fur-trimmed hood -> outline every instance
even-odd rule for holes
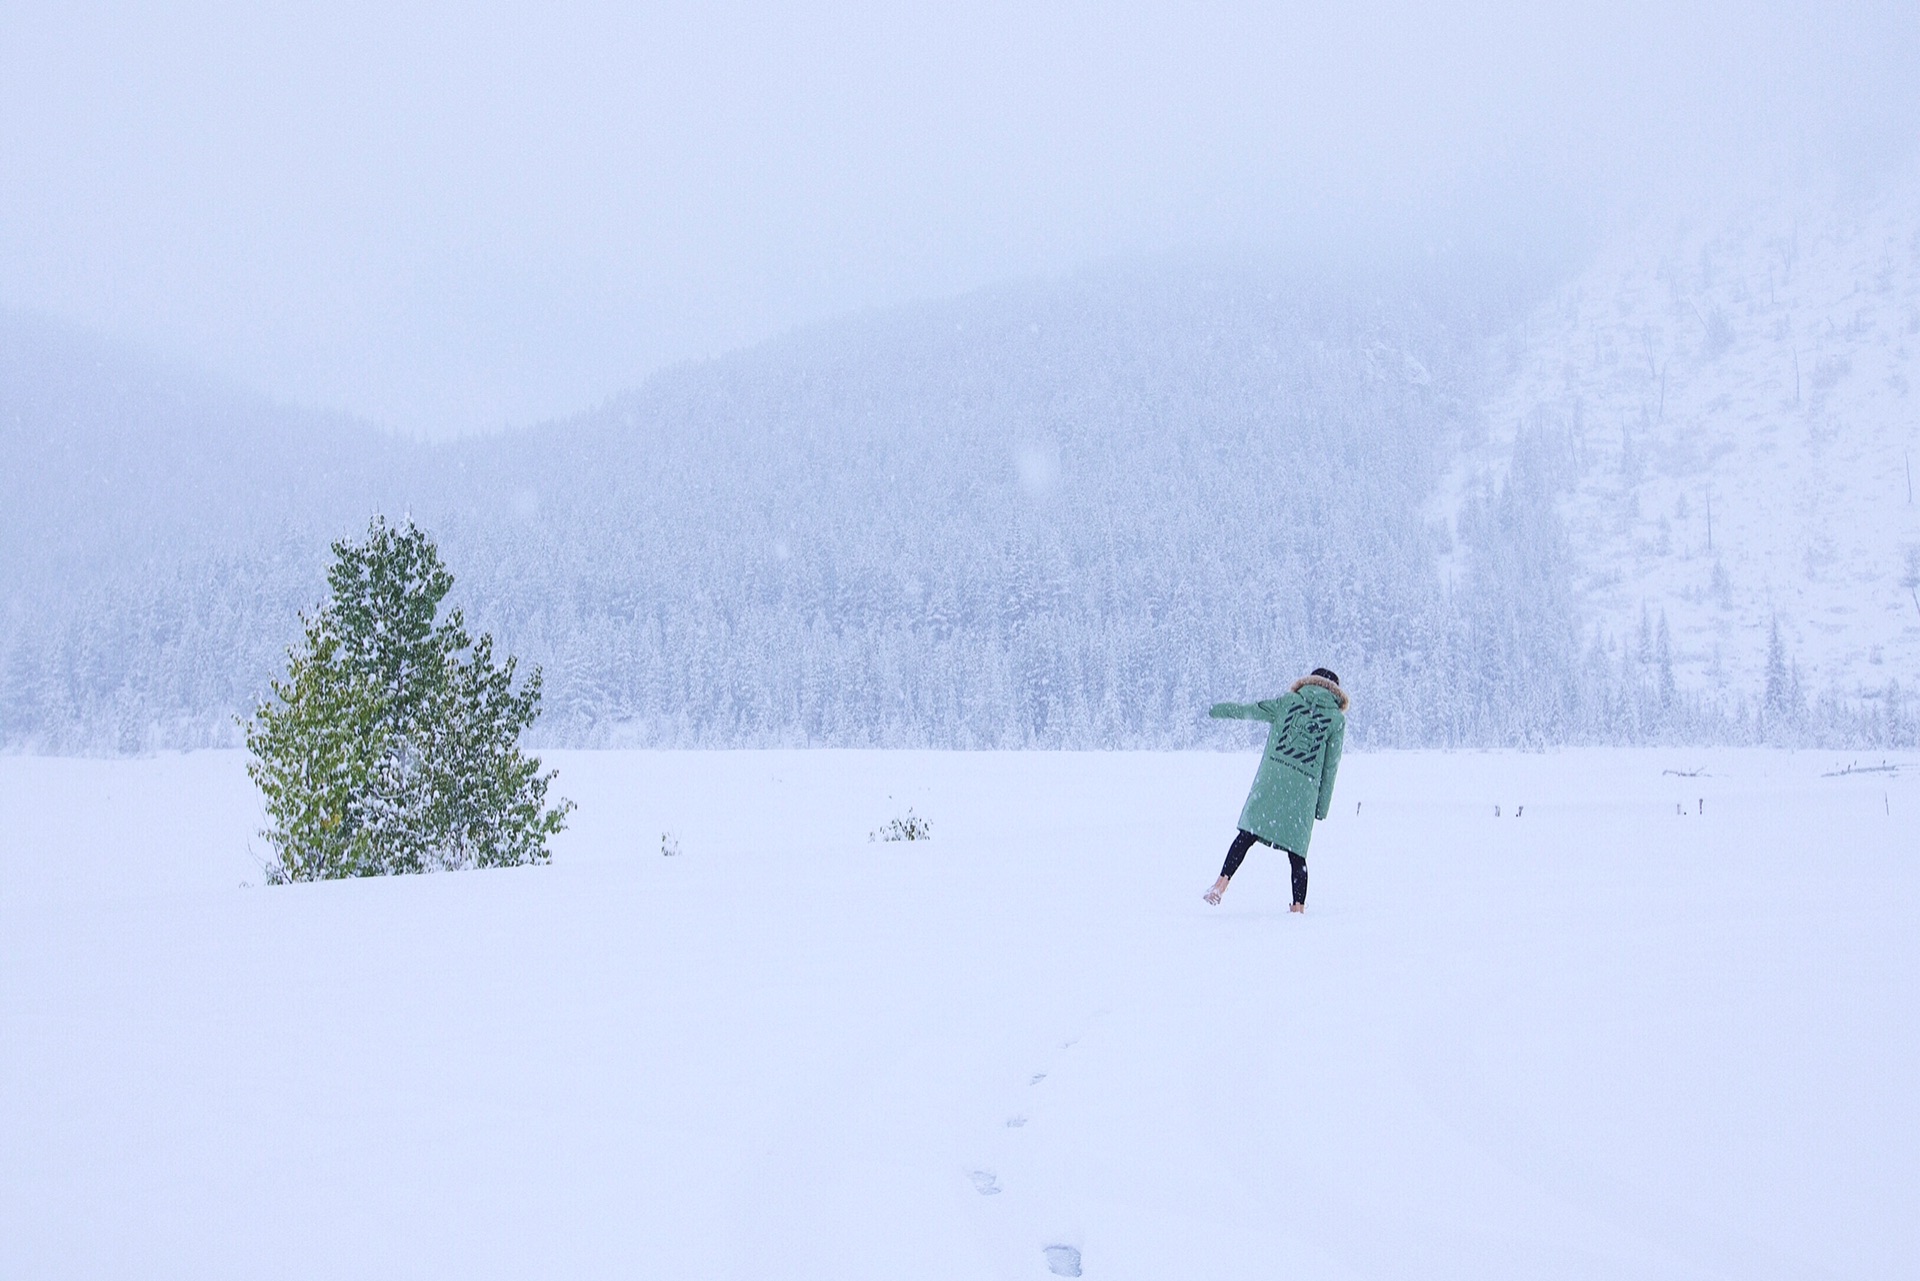
[[[1347,712],[1351,701],[1349,695],[1335,683],[1317,675],[1310,675],[1301,678],[1292,684],[1291,692],[1296,692],[1309,685],[1321,687],[1333,694],[1342,713]]]

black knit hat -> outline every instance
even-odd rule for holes
[[[1340,686],[1340,681],[1336,673],[1324,666],[1313,670],[1311,675],[1325,679],[1336,686]]]

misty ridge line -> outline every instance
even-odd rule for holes
[[[648,697],[619,676],[621,701],[608,709],[578,691],[606,676],[568,676],[632,649],[612,635],[651,622],[655,631],[715,634],[698,615],[729,595],[725,626],[743,627],[748,614],[777,636],[829,629],[850,640],[919,583],[936,633],[1004,621],[998,573],[957,580],[941,552],[958,539],[988,544],[973,565],[1029,560],[1055,520],[1018,481],[1021,463],[1058,457],[1077,377],[1129,381],[1111,358],[1116,340],[1138,360],[1169,335],[1204,348],[1213,281],[1149,302],[1112,283],[1007,313],[990,296],[921,313],[848,321],[850,339],[817,330],[713,363],[666,372],[630,398],[556,428],[540,455],[525,457],[529,432],[430,448],[388,449],[384,467],[316,474],[304,458],[186,458],[166,449],[134,454],[174,468],[145,478],[58,469],[38,495],[91,554],[60,576],[47,616],[68,615],[51,639],[17,608],[10,613],[8,732],[60,722],[95,725],[66,742],[98,741],[100,718],[156,701],[218,742],[223,732],[208,705],[231,707],[248,696],[246,678],[209,685],[208,671],[269,671],[295,611],[309,603],[326,537],[357,524],[366,505],[408,511],[437,532],[460,576],[470,615],[549,666],[549,724],[630,724]],[[549,594],[557,576],[596,579],[596,595],[562,625]],[[1049,362],[1073,361],[1069,377],[1026,363],[1038,386],[1009,388],[1004,374],[1039,335]],[[710,725],[726,696],[705,687],[655,694]],[[942,458],[916,448],[933,434],[913,419],[962,407]],[[704,656],[663,636],[657,666],[697,672]],[[109,465],[122,414],[117,400],[95,409]],[[259,490],[264,469],[287,497],[264,506],[218,499]],[[1185,332],[1146,320],[1169,300],[1188,312]],[[808,471],[833,485],[823,505],[790,481]],[[851,508],[892,536],[858,539],[843,518]],[[490,594],[489,571],[540,587]],[[1009,569],[1023,598],[1050,572]],[[945,505],[938,530],[899,508]],[[64,708],[33,701],[58,680],[69,684]],[[978,663],[957,652],[947,659],[961,687]],[[123,555],[134,546],[178,553],[172,563]],[[243,614],[230,599],[251,596],[260,612]],[[717,644],[738,660],[747,641]],[[133,620],[168,618],[157,630]],[[1132,444],[1151,443],[1141,423]]]
[[[22,467],[8,496],[6,614],[0,641],[0,737],[13,749],[119,751],[233,742],[232,716],[256,699],[318,591],[326,545],[376,511],[413,516],[441,542],[470,621],[547,673],[541,740],[575,745],[1198,746],[1222,741],[1196,714],[1218,691],[1259,688],[1325,662],[1371,692],[1354,724],[1358,743],[1393,744],[1750,739],[1908,732],[1908,721],[1838,701],[1763,712],[1766,691],[1681,688],[1652,666],[1595,670],[1549,440],[1522,432],[1502,482],[1435,522],[1430,503],[1458,450],[1479,438],[1497,372],[1488,352],[1567,272],[1565,264],[1389,264],[1364,273],[1159,262],[852,317],[661,374],[594,410],[530,429],[431,445],[312,415],[275,437],[256,431],[262,412],[78,361],[60,345],[10,341],[5,422]]]

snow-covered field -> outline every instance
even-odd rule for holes
[[[581,805],[549,868],[249,889],[256,803],[235,753],[124,761],[0,758],[0,1273],[8,1277],[783,1278],[1174,1277],[1874,1277],[1910,1276],[1920,1245],[1920,769],[1824,777],[1847,760],[1819,753],[1635,751],[1350,755],[1314,850],[1309,914],[1289,915],[1284,860],[1257,849],[1221,909],[1202,905],[1254,763],[1248,754],[554,753],[563,792]],[[929,843],[870,843],[868,832],[911,807],[934,827]]]

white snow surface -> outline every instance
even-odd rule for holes
[[[1901,771],[1825,777],[1848,760],[1810,752],[1572,750],[1542,754],[1352,754],[1313,846],[1310,912],[1289,915],[1285,860],[1257,847],[1221,908],[1203,905],[1254,764],[1250,754],[958,754],[915,752],[552,753],[578,812],[548,867],[262,889],[247,846],[260,814],[237,753],[114,761],[0,757],[0,1273],[19,1278],[992,1277],[1649,1278],[1895,1277],[1920,1258],[1920,757],[1891,757]],[[930,842],[868,841],[910,805],[933,826]]]
[[[1628,647],[1637,644],[1641,618],[1668,614],[1680,686],[1755,694],[1761,689],[1771,624],[1777,617],[1787,651],[1803,665],[1809,689],[1858,696],[1920,681],[1920,599],[1908,578],[1920,532],[1920,169],[1910,168],[1872,188],[1819,197],[1805,194],[1683,223],[1622,229],[1590,265],[1498,344],[1496,391],[1485,411],[1487,436],[1465,448],[1434,501],[1436,516],[1450,521],[1466,493],[1503,475],[1518,430],[1543,426],[1563,436],[1569,487],[1562,501],[1586,623]],[[1457,570],[1458,550],[1442,559],[1441,575]]]

